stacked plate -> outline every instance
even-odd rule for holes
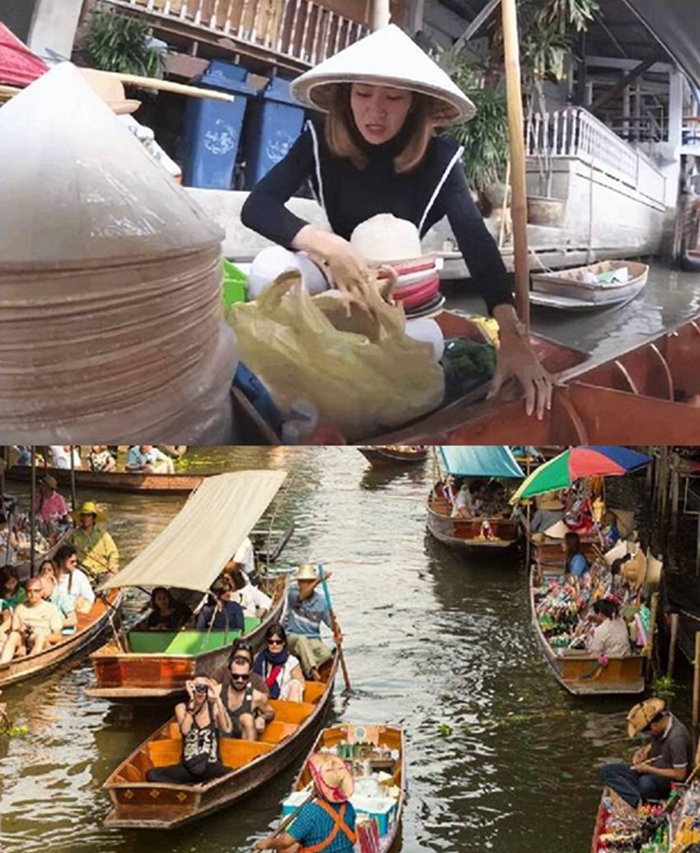
[[[439,290],[440,282],[438,268],[435,258],[427,256],[392,264],[398,275],[398,284],[392,294],[397,303],[402,304],[407,318],[411,319],[429,316],[441,309],[445,301]]]

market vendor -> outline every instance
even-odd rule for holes
[[[536,497],[536,509],[530,522],[529,529],[530,535],[537,533],[543,534],[557,523],[564,521],[564,505],[556,492],[550,492]]]
[[[635,752],[631,764],[607,764],[600,769],[600,776],[605,785],[611,788],[635,808],[642,802],[665,799],[670,795],[672,782],[684,782],[692,769],[694,758],[691,739],[687,728],[675,716],[665,709],[664,700],[652,698],[634,706],[627,716],[628,734],[631,738],[642,732],[649,731],[651,735],[651,743]]]
[[[389,214],[412,223],[422,236],[446,215],[473,279],[499,326],[500,348],[491,393],[496,393],[506,378],[516,376],[524,387],[528,415],[536,409],[540,418],[551,403],[551,379],[540,364],[518,319],[503,260],[470,194],[461,162],[463,151],[452,137],[435,135],[438,127],[468,121],[475,113],[473,104],[439,67],[398,28],[391,25],[374,32],[301,76],[291,84],[295,97],[306,106],[327,112],[326,119],[310,122],[289,152],[254,188],[240,213],[243,224],[279,245],[263,250],[252,265],[249,286],[253,299],[286,268],[300,269],[306,287],[312,294],[333,286],[344,292],[348,301],[367,306],[372,279],[366,262],[349,242],[355,227],[379,214]],[[285,204],[308,179],[325,212],[333,233],[317,229],[292,213]]]
[[[119,553],[113,538],[103,525],[106,517],[94,501],[86,501],[79,511],[72,514],[73,519],[77,524],[71,535],[71,541],[78,551],[79,560],[83,567],[94,580],[104,573],[116,574],[119,569]]]

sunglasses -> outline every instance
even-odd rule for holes
[[[267,640],[267,645],[283,646],[285,642],[281,639],[279,639],[272,638]]]
[[[249,676],[248,674],[232,674],[231,677],[232,681],[244,681],[248,680]]]

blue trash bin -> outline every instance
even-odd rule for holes
[[[227,190],[231,189],[236,158],[247,100],[257,93],[243,82],[249,72],[245,68],[220,60],[212,60],[208,68],[199,81],[201,86],[227,92],[235,96],[232,103],[192,98],[188,99],[185,121],[185,152],[183,172],[183,182],[185,186]]]
[[[290,81],[275,76],[250,104],[246,127],[245,159],[246,163],[246,189],[250,189],[275,165],[284,158],[301,132],[304,122],[304,108],[295,101],[290,92]]]

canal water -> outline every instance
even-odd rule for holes
[[[541,659],[530,624],[524,570],[516,558],[480,562],[454,554],[426,535],[425,501],[431,482],[430,464],[392,473],[374,473],[354,448],[248,448],[201,448],[187,457],[189,466],[201,470],[282,467],[294,474],[282,516],[295,520],[296,532],[281,562],[286,567],[308,560],[323,562],[333,574],[331,585],[335,608],[344,631],[352,691],[345,693],[339,676],[330,719],[403,725],[407,735],[409,792],[398,853],[583,853],[588,850],[600,790],[595,766],[626,753],[624,723],[628,700],[574,701],[559,687]],[[246,850],[276,817],[298,767],[286,768],[272,784],[235,806],[173,833],[105,829],[103,823],[110,801],[100,787],[113,768],[168,716],[169,708],[134,708],[85,697],[82,690],[92,684],[90,663],[83,657],[46,676],[7,690],[3,696],[17,722],[29,726],[26,737],[0,738],[0,806],[3,853],[120,853],[155,850],[161,853],[232,853]],[[93,495],[108,509],[110,526],[126,558],[135,555],[178,511],[183,499],[106,494]],[[181,555],[196,571],[197,553]]]

